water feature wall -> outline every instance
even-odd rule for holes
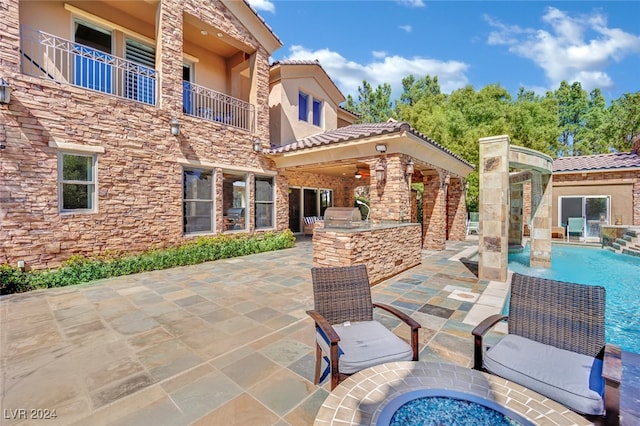
[[[510,138],[506,135],[480,138],[480,194],[479,199],[480,221],[479,244],[479,278],[506,282],[508,269],[508,245],[520,245],[522,241],[522,231],[524,219],[529,223],[531,251],[530,260],[531,267],[543,267],[547,268],[551,266],[551,236],[552,172],[553,160],[548,156],[537,151],[517,146],[510,146]],[[523,218],[523,185],[527,182],[531,182],[532,189],[531,204],[531,218]]]

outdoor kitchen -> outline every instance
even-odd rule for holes
[[[373,285],[421,263],[421,251],[422,241],[420,224],[405,222],[371,223],[361,219],[361,214],[359,208],[343,207],[326,208],[324,215],[324,226],[319,226],[314,229],[313,240],[313,267],[351,266],[358,264],[366,264],[370,282]]]

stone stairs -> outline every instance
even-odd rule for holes
[[[622,237],[617,239],[611,243],[610,247],[606,247],[610,250],[619,253],[627,254],[633,256],[640,257],[640,228],[636,227],[627,229]]]

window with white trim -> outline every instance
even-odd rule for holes
[[[97,181],[96,172],[96,155],[91,155],[67,152],[58,152],[58,176],[59,198],[59,207],[61,212],[94,212],[96,208],[96,185]]]
[[[186,167],[183,171],[183,230],[185,234],[211,232],[213,231],[213,211],[214,213],[213,184],[214,176],[212,170],[190,169]]]
[[[255,223],[256,229],[267,228],[273,228],[275,224],[274,220],[275,216],[275,178],[272,176],[255,176]]]

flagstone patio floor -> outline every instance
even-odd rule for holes
[[[313,307],[310,270],[312,263],[311,239],[299,238],[295,248],[190,266],[103,280],[82,285],[4,296],[0,300],[0,328],[2,425],[54,424],[69,425],[311,425],[329,393],[328,387],[313,385],[314,357],[314,325],[304,311]],[[463,242],[449,242],[443,251],[423,251],[423,263],[373,287],[373,300],[401,308],[424,326],[420,331],[421,360],[470,367],[472,350],[471,328],[482,318],[501,309],[506,289],[503,284],[480,281],[455,258],[477,246],[477,239]],[[388,315],[378,314],[377,318],[403,337],[408,337],[408,329]],[[631,425],[640,419],[637,399],[624,414]],[[640,367],[633,372],[640,378]]]

